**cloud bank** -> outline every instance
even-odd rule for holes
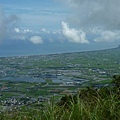
[[[67,6],[70,6],[68,7],[72,8],[73,13],[70,21],[72,23],[73,21],[73,24],[77,24],[77,26],[82,27],[99,26],[103,27],[105,29],[113,30],[120,29],[120,0],[101,0],[103,1],[99,0],[89,0],[91,1],[87,0],[66,0]]]
[[[70,29],[68,25],[65,25],[65,23],[62,23],[63,33],[70,41],[75,41],[80,43],[86,42],[84,43],[88,43],[88,41],[87,34],[91,34],[96,38],[93,38],[93,42],[112,42],[120,40],[120,4],[120,0],[89,0],[62,0],[62,2],[66,4],[67,7],[71,10],[71,14],[66,20],[66,21],[69,25],[73,27],[73,29]],[[81,42],[78,40],[78,36],[82,36],[81,38]],[[80,35],[79,33],[80,31]]]
[[[10,30],[18,20],[18,17],[15,15],[11,15],[6,17],[3,11],[2,10],[1,8],[0,11],[0,40],[1,40],[8,36],[8,31],[10,31]]]
[[[120,40],[120,31],[114,31],[116,32],[112,31],[102,31],[100,35],[101,36],[93,40],[96,42],[113,42],[117,40]]]

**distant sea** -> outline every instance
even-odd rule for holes
[[[77,52],[90,51],[99,50],[103,49],[107,49],[117,47],[117,45],[109,44],[94,44],[96,43],[90,44],[83,44],[67,43],[53,43],[47,44],[49,43],[43,44],[35,45],[28,43],[16,43],[18,44],[14,43],[16,44],[6,44],[0,45],[0,57],[17,56],[35,55],[43,55],[48,54],[65,53]]]

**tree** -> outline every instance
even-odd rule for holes
[[[120,88],[120,75],[115,75],[114,74],[112,83],[114,83],[117,88]]]

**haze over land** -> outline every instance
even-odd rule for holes
[[[70,52],[86,51],[100,49],[106,49],[116,47],[120,44],[120,13],[119,15],[120,9],[120,0],[103,0],[105,1],[97,0],[95,1],[93,0],[90,1],[86,0],[34,0],[36,1],[30,0],[25,0],[27,1],[22,0],[18,1],[14,0],[1,0],[0,3],[0,56],[24,55],[37,54],[61,53]]]

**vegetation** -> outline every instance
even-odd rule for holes
[[[0,115],[0,119],[3,120],[23,120],[21,119],[28,120],[119,120],[120,116],[120,83],[120,75],[114,75],[113,77],[113,81],[111,86],[98,89],[96,89],[93,87],[88,87],[79,91],[79,93],[75,95],[67,95],[63,97],[62,97],[60,101],[56,103],[54,100],[54,97],[43,106],[44,105],[39,105],[39,109],[35,109],[34,107],[30,107],[32,108],[25,106],[21,107],[19,110],[15,111],[6,111],[1,113]]]

